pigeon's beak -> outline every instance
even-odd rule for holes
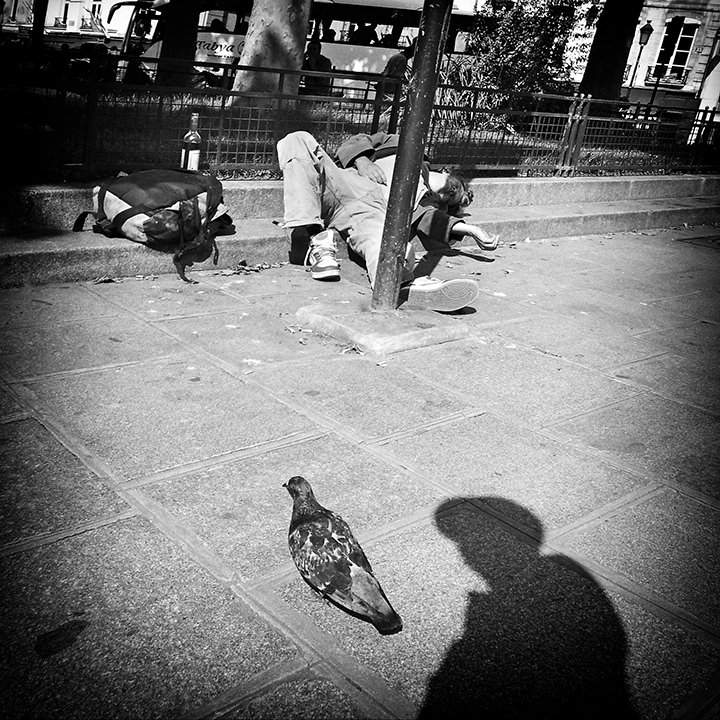
[[[288,484],[287,483],[283,483],[282,486],[282,487],[287,488],[288,486]]]

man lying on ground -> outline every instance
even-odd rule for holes
[[[278,142],[277,150],[284,181],[284,227],[291,231],[290,261],[297,264],[309,262],[311,276],[317,280],[337,280],[340,276],[336,253],[338,236],[343,237],[350,248],[364,260],[371,286],[375,283],[390,186],[398,148],[398,136],[381,133],[353,136],[339,147],[335,163],[310,133],[300,131],[291,133]],[[461,212],[472,200],[472,193],[458,176],[431,171],[427,162],[423,161],[415,200],[411,234],[425,244],[429,242],[447,246],[469,234],[483,250],[495,250],[498,244],[498,237],[491,237],[478,227],[462,222]],[[480,290],[474,280],[463,278],[442,281],[428,277],[415,278],[412,242],[408,244],[401,282],[401,300],[429,309],[448,312],[465,307],[477,298]]]

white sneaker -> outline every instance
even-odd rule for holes
[[[420,277],[402,286],[400,292],[400,301],[414,307],[443,312],[453,312],[469,305],[478,298],[480,290],[476,282],[470,279],[461,278],[446,280],[428,277]]]
[[[337,247],[336,240],[336,231],[332,229],[326,229],[311,238],[305,261],[312,278],[318,280],[336,280],[340,278],[339,264],[336,258]]]

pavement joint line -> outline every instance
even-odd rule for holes
[[[439,418],[433,419],[408,428],[403,428],[399,430],[380,437],[375,437],[365,440],[359,441],[359,444],[368,446],[375,445],[382,446],[402,438],[424,432],[453,423],[459,420],[466,420],[485,415],[489,411],[482,409],[475,410],[459,410]]]
[[[7,325],[0,329],[4,332],[32,328],[44,329],[43,328],[77,324],[84,324],[93,321],[98,321],[111,319],[119,317],[119,313],[82,316],[73,317],[73,319],[60,319],[49,322],[30,322],[23,324],[13,324]],[[9,290],[9,288],[2,290]]]
[[[659,482],[649,482],[648,484],[603,505],[588,513],[581,518],[558,529],[545,534],[545,539],[547,543],[555,542],[576,532],[583,530],[587,530],[600,525],[615,517],[621,515],[629,509],[637,506],[649,499],[659,495],[667,488]]]
[[[666,350],[640,358],[622,363],[606,366],[602,368],[603,372],[608,373],[613,373],[616,371],[652,360],[674,354],[669,350]],[[618,379],[627,382],[633,383],[633,381],[629,378],[618,377],[612,376]]]
[[[26,385],[44,382],[45,380],[79,376],[97,373],[129,367],[148,365],[155,364],[166,361],[170,361],[188,356],[186,352],[181,353],[158,356],[136,360],[113,363],[97,366],[90,366],[50,372],[38,375],[19,377],[13,377],[6,373],[6,380],[9,385]]]
[[[566,547],[561,543],[550,542],[543,545],[543,550],[559,554],[557,559],[566,558],[571,562],[578,563],[604,587],[618,593],[626,599],[637,603],[656,616],[688,629],[715,647],[720,649],[720,628],[712,625],[654,592],[645,586],[602,564]]]
[[[135,478],[119,484],[117,488],[123,490],[128,490],[168,481],[206,470],[222,466],[282,449],[309,442],[325,437],[330,433],[326,431],[297,431],[270,441],[261,442],[239,449],[229,451],[213,456],[167,468],[143,477]]]
[[[151,325],[160,325],[167,322],[175,322],[185,320],[193,320],[216,317],[233,312],[230,308],[219,310],[199,313],[172,315],[154,318],[146,318],[146,321]],[[244,307],[251,308],[249,304]]]
[[[0,546],[0,557],[5,557],[41,547],[63,540],[138,516],[137,509],[106,516],[62,530],[39,534],[31,537],[19,539],[4,545]]]
[[[698,325],[718,325],[716,321],[693,318],[688,318],[687,321],[678,323],[667,327],[644,330],[633,334],[633,337],[642,338],[646,336],[693,326]],[[660,302],[666,300],[675,299],[674,295],[666,298],[662,298],[658,300],[652,300],[647,302]]]
[[[26,384],[18,385],[18,390],[22,395],[23,400],[32,410],[33,418],[45,428],[51,435],[74,455],[110,489],[115,491],[121,481],[108,465],[96,454],[86,447],[82,441],[63,425],[53,412],[40,401],[34,391]]]
[[[233,583],[229,585],[261,619],[274,627],[297,645],[301,651],[322,662],[330,670],[326,674],[336,685],[342,680],[357,688],[365,706],[373,711],[367,715],[374,718],[414,718],[418,709],[401,694],[390,687],[381,676],[338,647],[335,639],[316,626],[310,619],[287,604],[274,592]],[[342,615],[341,621],[358,622],[352,618]],[[372,627],[368,626],[368,632],[376,632]]]
[[[644,389],[615,400],[611,400],[581,411],[556,417],[541,426],[543,430],[550,430],[554,427],[572,420],[576,420],[624,403],[628,401],[636,398],[653,394]]]
[[[551,428],[555,425],[587,415],[647,393],[646,389],[644,388],[617,400],[608,401],[578,412],[574,412],[556,416],[551,422],[539,425],[525,424],[526,429],[546,430]],[[416,371],[400,366],[399,370],[437,388],[454,397],[467,401],[467,394],[434,380],[429,380]],[[518,423],[516,416],[506,415],[493,408],[486,408],[486,411],[513,422]],[[587,368],[583,366],[584,370],[603,377],[610,377],[594,368]],[[472,337],[455,341],[459,343],[471,343],[475,340]],[[629,385],[616,378],[611,378],[620,384]],[[575,365],[569,361],[561,358],[565,363]]]
[[[121,491],[117,494],[138,510],[142,515],[147,520],[167,538],[178,546],[196,563],[210,572],[221,583],[227,585],[237,581],[239,574],[233,567],[229,565],[192,530],[179,521],[174,515],[158,502],[136,490]]]
[[[183,715],[181,720],[215,720],[223,717],[236,710],[240,709],[243,705],[275,688],[282,684],[307,674],[311,666],[307,659],[300,656],[276,664],[265,670],[259,672],[243,683],[221,693],[211,700]]]
[[[684,483],[679,483],[673,480],[665,480],[661,483],[667,488],[675,491],[682,495],[686,496],[699,503],[707,506],[714,510],[720,511],[720,500],[707,494],[695,489]]]
[[[341,672],[333,665],[322,662],[311,665],[310,672],[318,678],[328,680],[350,697],[365,718],[375,720],[383,717],[377,715],[377,701],[375,697],[368,701],[366,688],[354,681],[348,674]],[[395,698],[390,694],[394,691],[391,689],[381,694],[385,696],[386,714],[383,716],[389,720],[396,718],[403,718],[407,720],[415,720],[418,709],[397,691]]]
[[[662,392],[656,388],[641,381],[627,378],[618,378],[625,384],[636,388],[640,391],[644,391],[648,393],[674,403],[694,409],[712,417],[720,419],[720,411],[715,411],[709,407],[697,404],[686,399],[680,396],[669,393]],[[717,367],[712,363],[700,363],[709,367]],[[666,353],[663,355],[672,355],[672,353]],[[687,362],[687,357],[682,359]]]

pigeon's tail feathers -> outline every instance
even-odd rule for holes
[[[379,618],[372,620],[373,624],[379,633],[383,635],[389,635],[397,633],[403,629],[403,625],[401,617],[389,605],[391,613],[390,615],[384,615]]]
[[[352,586],[350,592],[350,608],[370,621],[381,634],[391,634],[401,631],[403,626],[401,618],[389,603],[382,588],[376,578],[363,568],[352,566]]]

